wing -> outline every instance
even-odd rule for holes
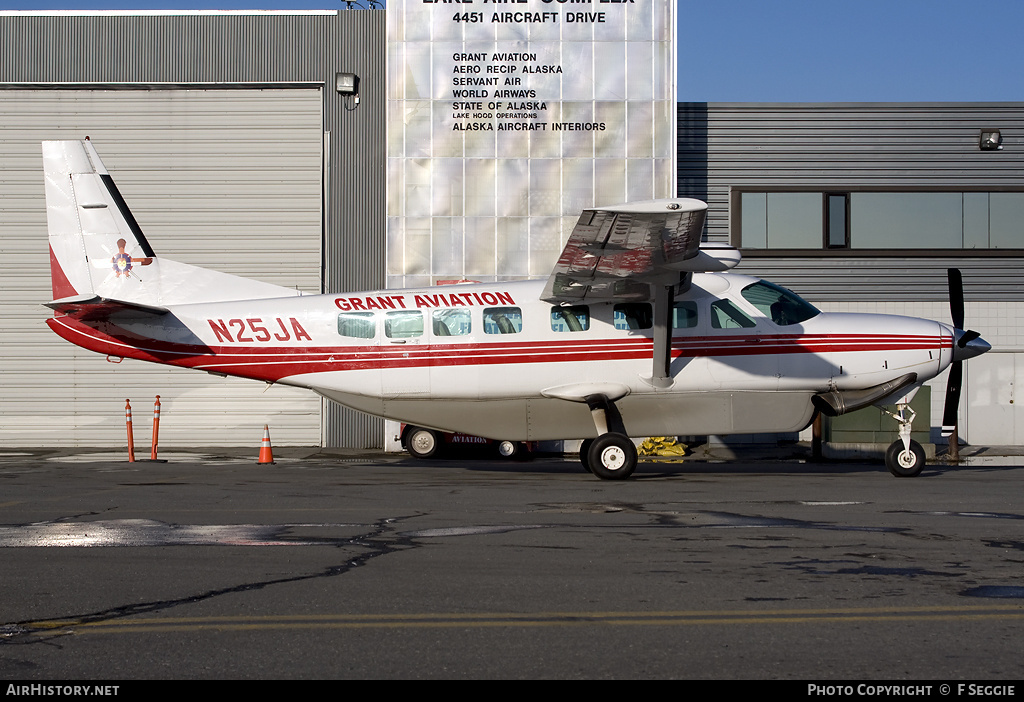
[[[733,267],[739,260],[739,252],[731,247],[700,247],[708,204],[699,200],[684,198],[643,202],[586,210],[581,215],[546,285],[542,299],[554,303],[611,300],[644,300],[652,298],[651,283],[677,281],[679,272],[721,270]]]

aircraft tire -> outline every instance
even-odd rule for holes
[[[496,443],[496,449],[499,456],[506,459],[513,460],[522,460],[526,449],[522,442],[507,440],[503,440]]]
[[[886,450],[885,462],[891,473],[897,477],[914,477],[920,474],[926,462],[924,450],[918,442],[910,440],[910,452],[905,451],[902,440],[897,440]]]
[[[628,437],[617,433],[607,433],[596,438],[587,453],[591,472],[599,478],[607,480],[626,480],[633,472],[637,463],[637,454],[635,445]]]
[[[441,435],[436,431],[414,426],[407,428],[405,436],[405,447],[412,457],[419,459],[428,459],[438,454],[443,443]]]
[[[590,465],[589,451],[595,439],[586,439],[582,441],[579,452],[579,456],[582,466],[588,473],[592,473]]]

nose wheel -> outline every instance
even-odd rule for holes
[[[903,440],[897,440],[886,450],[885,461],[886,465],[894,476],[901,477],[915,477],[920,473],[925,464],[925,454],[923,448],[918,442],[911,440],[908,447],[904,447]]]
[[[887,467],[895,477],[914,477],[920,474],[925,464],[925,454],[923,448],[918,442],[911,439],[912,423],[916,415],[907,402],[897,403],[897,411],[896,415],[883,409],[899,423],[899,439],[889,446],[885,455],[885,462]]]

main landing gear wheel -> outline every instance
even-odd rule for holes
[[[523,458],[526,451],[525,447],[521,442],[508,440],[503,440],[496,443],[496,449],[499,456],[503,458],[517,460]]]
[[[606,433],[594,439],[587,452],[587,457],[590,471],[599,478],[607,480],[624,480],[632,474],[637,464],[637,456],[636,447],[630,439],[622,434],[612,433]]]
[[[915,477],[921,472],[925,464],[925,452],[919,443],[913,440],[909,441],[910,451],[906,450],[902,440],[897,440],[886,450],[885,461],[886,465],[894,476],[901,477]]]
[[[414,458],[421,459],[431,458],[437,454],[442,444],[442,439],[439,433],[435,431],[418,427],[412,427],[406,431],[405,446],[408,451]]]

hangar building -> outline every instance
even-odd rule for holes
[[[0,294],[4,323],[0,368],[0,443],[12,446],[108,445],[124,441],[123,400],[131,397],[136,418],[146,417],[155,395],[162,395],[161,445],[254,445],[268,422],[278,445],[380,446],[383,423],[301,391],[129,361],[114,367],[89,352],[55,342],[43,322],[50,293],[39,141],[90,136],[158,255],[315,293],[383,288],[384,232],[384,15],[380,11],[318,12],[44,13],[0,13],[0,217],[6,273]],[[335,89],[337,73],[353,73],[361,78],[359,105]]]

